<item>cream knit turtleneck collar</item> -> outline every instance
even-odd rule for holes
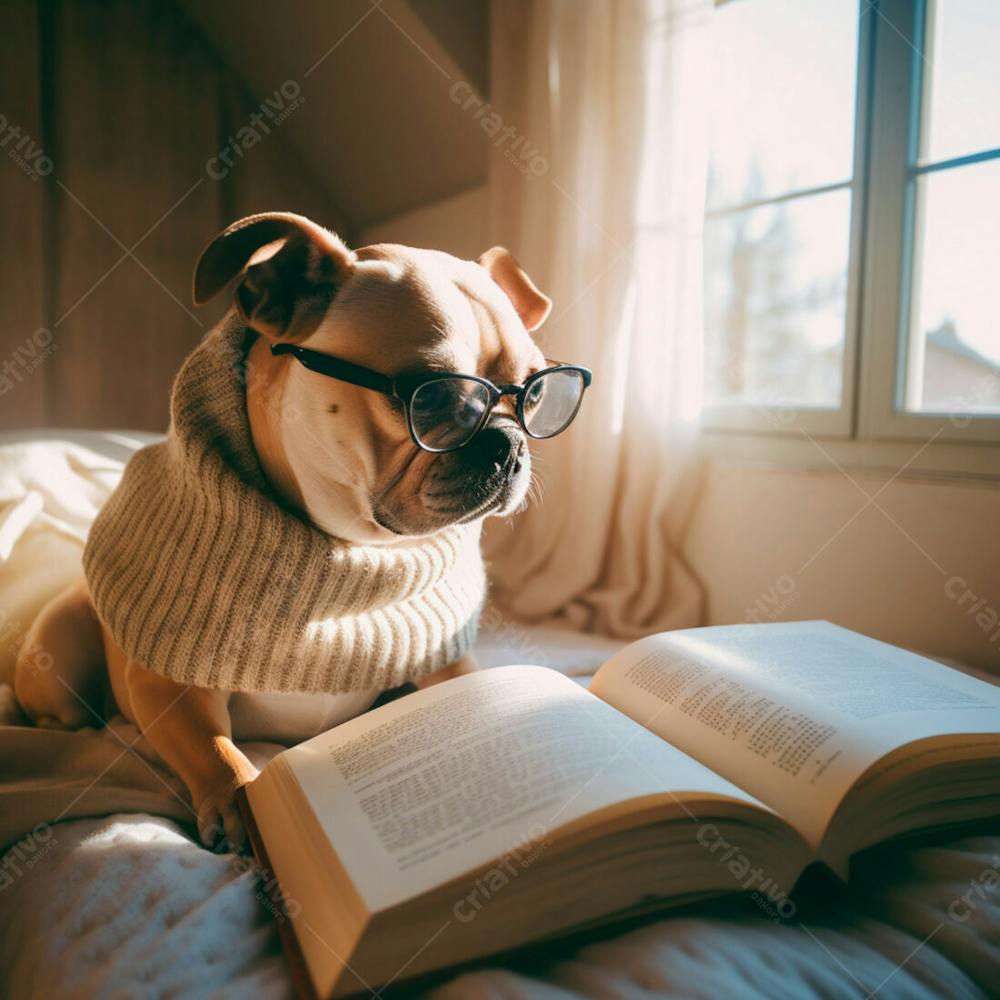
[[[238,326],[223,326],[212,332],[189,357],[174,383],[168,439],[137,452],[93,525],[84,554],[84,567],[97,614],[127,655],[142,666],[182,683],[234,691],[269,692],[340,692],[392,687],[423,676],[458,659],[473,643],[485,590],[485,576],[479,548],[480,523],[449,527],[427,538],[384,545],[349,545],[325,535],[278,504],[260,468],[249,429],[243,380],[247,335]]]

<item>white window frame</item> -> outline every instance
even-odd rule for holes
[[[823,457],[847,465],[897,468],[905,462],[909,471],[1000,478],[1000,417],[906,412],[898,404],[905,380],[917,175],[928,171],[915,166],[920,126],[924,31],[934,0],[859,0],[854,169],[851,182],[787,194],[780,199],[848,187],[852,193],[841,407],[837,409],[809,409],[741,403],[706,407],[702,418],[708,452],[812,464],[821,440]],[[1000,156],[1000,151],[945,161],[953,166]],[[914,443],[922,445],[915,457]]]
[[[917,167],[919,134],[922,123],[921,95],[923,66],[933,55],[925,49],[931,34],[925,29],[933,9],[933,0],[881,0],[882,15],[896,30],[879,30],[873,85],[869,226],[865,284],[867,291],[861,327],[866,331],[895,330],[895,337],[865,337],[861,369],[861,434],[873,438],[936,438],[943,441],[1000,442],[1000,417],[905,412],[900,405],[907,373],[907,356],[917,205],[916,181],[920,175],[997,158],[1000,150],[958,157],[924,168]]]
[[[705,218],[723,217],[758,207],[846,189],[851,192],[851,215],[849,232],[845,322],[841,378],[841,404],[838,408],[771,405],[738,401],[706,405],[702,411],[702,426],[709,430],[735,430],[769,434],[787,434],[792,425],[816,436],[847,438],[853,435],[861,300],[862,256],[860,250],[864,237],[865,168],[867,156],[867,129],[861,126],[867,117],[866,98],[869,85],[867,52],[870,48],[870,25],[867,18],[862,18],[859,28],[856,86],[854,147],[851,177],[845,180],[792,191],[776,196],[708,211]]]

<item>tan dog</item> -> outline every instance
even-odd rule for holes
[[[528,332],[540,326],[551,306],[505,249],[493,248],[474,263],[433,251],[378,244],[351,253],[335,235],[301,217],[283,213],[252,217],[230,227],[206,248],[195,271],[195,302],[204,303],[242,271],[235,293],[235,309],[243,323],[258,334],[249,352],[246,398],[253,443],[266,478],[284,505],[330,536],[349,542],[371,544],[430,534],[452,523],[508,512],[523,500],[531,473],[524,432],[514,417],[512,397],[504,396],[476,439],[462,450],[441,454],[417,450],[395,401],[368,389],[315,375],[287,354],[274,356],[269,348],[275,342],[293,342],[388,374],[435,369],[480,375],[501,386],[517,385],[547,364]],[[202,839],[210,843],[222,830],[235,846],[244,840],[233,792],[258,774],[233,738],[302,738],[314,732],[241,731],[230,692],[182,685],[130,661],[97,618],[83,579],[45,607],[26,638],[25,650],[46,649],[55,665],[40,673],[26,657],[17,663],[16,694],[26,713],[41,725],[70,728],[95,724],[89,706],[102,707],[109,683],[120,713],[135,724],[190,790]],[[375,694],[362,692],[321,713],[319,731],[367,707]],[[338,696],[269,696],[286,704]],[[463,660],[444,675],[470,668]],[[269,718],[280,720],[280,709],[271,704]],[[290,410],[298,415],[294,423],[281,418]]]

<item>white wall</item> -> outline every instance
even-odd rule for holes
[[[1000,637],[990,640],[1000,627],[1000,483],[978,480],[933,480],[909,476],[897,478],[872,505],[839,470],[819,471],[793,465],[767,466],[730,458],[714,458],[707,465],[701,500],[687,535],[686,555],[709,590],[708,614],[710,623],[825,618],[890,642],[1000,671]],[[471,259],[492,243],[488,232],[485,191],[481,187],[370,228],[363,233],[364,242],[391,241],[438,248]],[[891,474],[851,470],[852,477],[870,496]]]
[[[871,504],[840,471],[819,472],[716,460],[709,467],[700,503],[687,538],[688,559],[709,588],[709,620],[713,623],[824,618],[894,643],[1000,671],[1000,483],[898,478]],[[852,473],[853,479],[871,496],[891,474]]]

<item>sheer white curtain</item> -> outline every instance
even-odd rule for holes
[[[701,242],[707,150],[706,108],[707,34],[712,0],[508,0],[493,4],[492,104],[514,136],[496,147],[490,170],[491,233],[514,252],[538,286],[555,300],[552,316],[539,335],[547,357],[592,366],[595,382],[571,431],[534,448],[540,493],[523,513],[488,530],[494,601],[501,610],[529,620],[560,619],[582,628],[624,636],[699,623],[703,612],[703,590],[681,555],[681,540],[697,497],[699,473],[694,453],[701,385]]]

